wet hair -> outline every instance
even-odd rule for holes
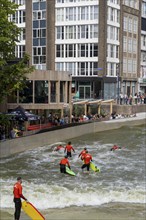
[[[68,158],[67,154],[66,156],[65,154],[65,158]]]
[[[84,149],[85,150],[87,150],[86,146]]]
[[[88,150],[86,150],[86,153],[88,153]]]
[[[69,146],[71,143],[72,142],[68,142]]]
[[[22,178],[21,177],[17,177],[17,181],[21,180]]]

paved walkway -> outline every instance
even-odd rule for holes
[[[145,120],[145,124],[146,124],[146,112],[141,112],[143,113],[136,113],[136,116],[134,117],[129,117],[116,119],[112,119],[104,122],[107,123],[114,123],[120,121],[118,122],[131,121],[142,119],[144,119]]]

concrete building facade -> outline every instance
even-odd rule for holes
[[[31,56],[31,64],[35,66],[37,70],[69,71],[72,76],[72,94],[78,94],[80,99],[101,98],[106,99],[117,98],[121,93],[133,96],[140,91],[144,93],[146,89],[145,80],[145,55],[146,51],[145,44],[146,0],[24,0],[26,1],[15,0],[16,3],[21,4],[19,8],[24,10],[26,16],[24,24],[25,28],[26,41],[23,41],[26,52]]]

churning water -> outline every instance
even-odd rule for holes
[[[124,127],[120,129],[92,134],[79,137],[71,140],[74,148],[75,152],[70,160],[72,170],[76,173],[75,177],[59,173],[59,163],[64,155],[64,152],[56,152],[52,149],[60,143],[57,143],[21,153],[0,160],[1,172],[1,176],[0,180],[1,184],[1,208],[13,208],[13,185],[16,181],[17,176],[21,176],[23,179],[23,195],[38,208],[42,210],[52,208],[61,208],[73,206],[99,206],[113,202],[128,203],[137,203],[144,204],[146,196],[146,180],[145,176],[146,170],[146,155],[145,138],[146,130],[144,126],[138,127]],[[90,154],[92,154],[94,161],[100,169],[101,173],[95,173],[91,170],[89,175],[81,172],[82,161],[78,158],[79,152],[85,147],[87,147]],[[114,152],[110,150],[114,143],[122,147],[122,149]],[[67,141],[62,143],[65,147]]]

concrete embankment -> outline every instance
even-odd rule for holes
[[[137,113],[136,117],[125,118],[123,119],[117,119],[99,122],[94,122],[86,124],[82,124],[78,126],[74,127],[70,127],[58,130],[50,131],[44,133],[36,134],[19,138],[8,140],[5,141],[0,143],[0,156],[1,158],[9,156],[13,154],[21,152],[43,146],[51,144],[58,142],[67,140],[81,136],[86,134],[100,132],[120,128],[124,126],[137,126],[145,124],[146,126],[146,112],[142,112],[144,113]]]

